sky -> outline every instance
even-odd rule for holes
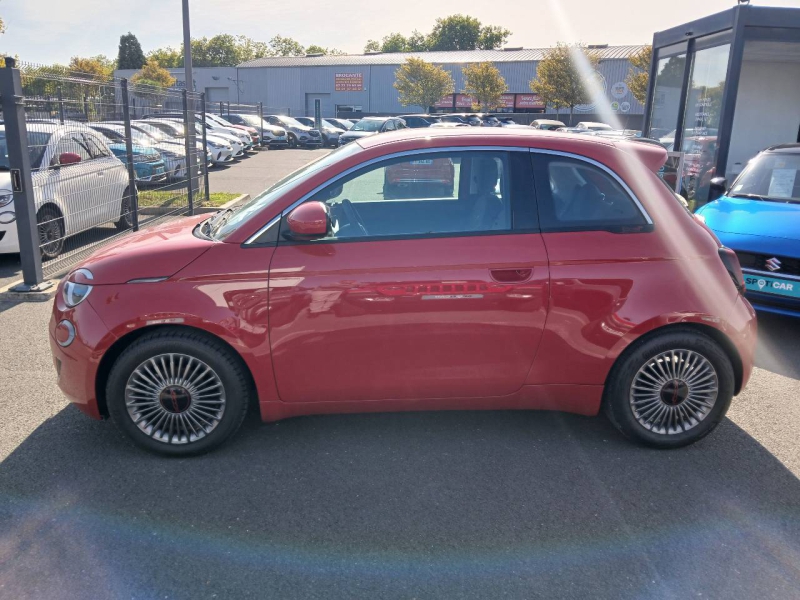
[[[366,0],[298,2],[251,0],[190,0],[192,37],[212,36],[219,33],[242,34],[260,41],[267,41],[276,34],[294,38],[304,45],[317,44],[359,54],[368,39],[379,39],[392,32],[411,33],[415,28],[427,34],[437,18],[457,13],[465,13],[478,18],[485,24],[499,25],[513,31],[507,45],[534,48],[553,46],[557,42],[621,45],[651,42],[653,33],[734,6],[735,0],[502,0],[468,3],[461,0],[402,0]],[[32,64],[67,63],[72,56],[116,55],[120,35],[130,31],[136,34],[145,52],[166,45],[179,46],[182,38],[181,0],[0,0],[0,14],[8,30],[0,38],[0,53],[15,55]],[[751,4],[800,7],[800,0],[755,0]]]

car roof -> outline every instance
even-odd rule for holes
[[[398,117],[388,117],[370,116],[366,116],[368,117],[364,117],[360,120],[371,121],[385,121],[396,118]]]
[[[764,152],[776,152],[783,153],[800,154],[800,144],[781,144],[773,146],[766,148]]]

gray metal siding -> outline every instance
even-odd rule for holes
[[[344,70],[342,66],[310,66],[243,68],[238,70],[241,92],[241,101],[245,103],[263,102],[265,107],[284,107],[289,109],[292,115],[306,115],[306,94],[330,94],[330,105],[334,111],[336,105],[361,105],[365,113],[411,113],[420,111],[420,107],[405,107],[400,104],[394,84],[397,65],[361,65],[347,67],[346,72],[359,72],[363,74],[364,92],[341,92],[334,89],[334,75]],[[642,114],[643,108],[629,92],[620,99],[611,97],[611,87],[618,82],[624,82],[630,68],[629,60],[603,60],[597,69],[605,79],[608,102],[630,103],[628,114]],[[507,82],[509,92],[516,93],[530,92],[529,82],[535,77],[537,61],[521,62],[504,62],[496,65]],[[441,64],[453,76],[456,93],[462,92],[464,87],[463,64]],[[582,107],[584,112],[593,112],[589,107]]]

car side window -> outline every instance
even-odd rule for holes
[[[85,133],[84,137],[86,140],[88,148],[93,158],[106,158],[112,156],[106,145],[95,136],[90,134]]]
[[[397,129],[401,129],[406,128],[406,125],[404,121],[402,120],[397,120],[396,123],[396,127]]]
[[[327,207],[331,221],[331,231],[323,240],[349,240],[363,238],[448,235],[477,233],[508,232],[512,227],[512,187],[516,193],[518,186],[511,186],[508,152],[498,151],[452,151],[420,154],[387,160],[367,167],[330,184],[312,197],[309,201],[322,201]]]
[[[395,130],[395,126],[394,121],[390,120],[386,121],[383,127],[383,131],[393,131]]]
[[[630,195],[615,178],[603,170],[587,162],[566,157],[538,155],[534,153],[533,158],[540,220],[542,231],[604,230],[647,225],[645,217]]]
[[[64,134],[58,142],[55,149],[54,159],[57,160],[60,155],[64,153],[73,153],[79,155],[82,162],[90,160],[92,157],[87,143],[81,133],[75,132]]]

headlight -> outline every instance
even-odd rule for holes
[[[13,193],[7,190],[0,190],[0,207],[7,206],[13,202]]]
[[[216,142],[210,140],[206,143],[213,148],[214,148],[218,149],[223,147],[223,144],[220,144]]]
[[[64,301],[67,306],[71,308],[76,306],[86,299],[94,286],[73,282],[68,280],[65,284],[62,293]],[[76,270],[73,274],[81,273],[88,280],[93,280],[93,275],[89,270],[80,268]]]

